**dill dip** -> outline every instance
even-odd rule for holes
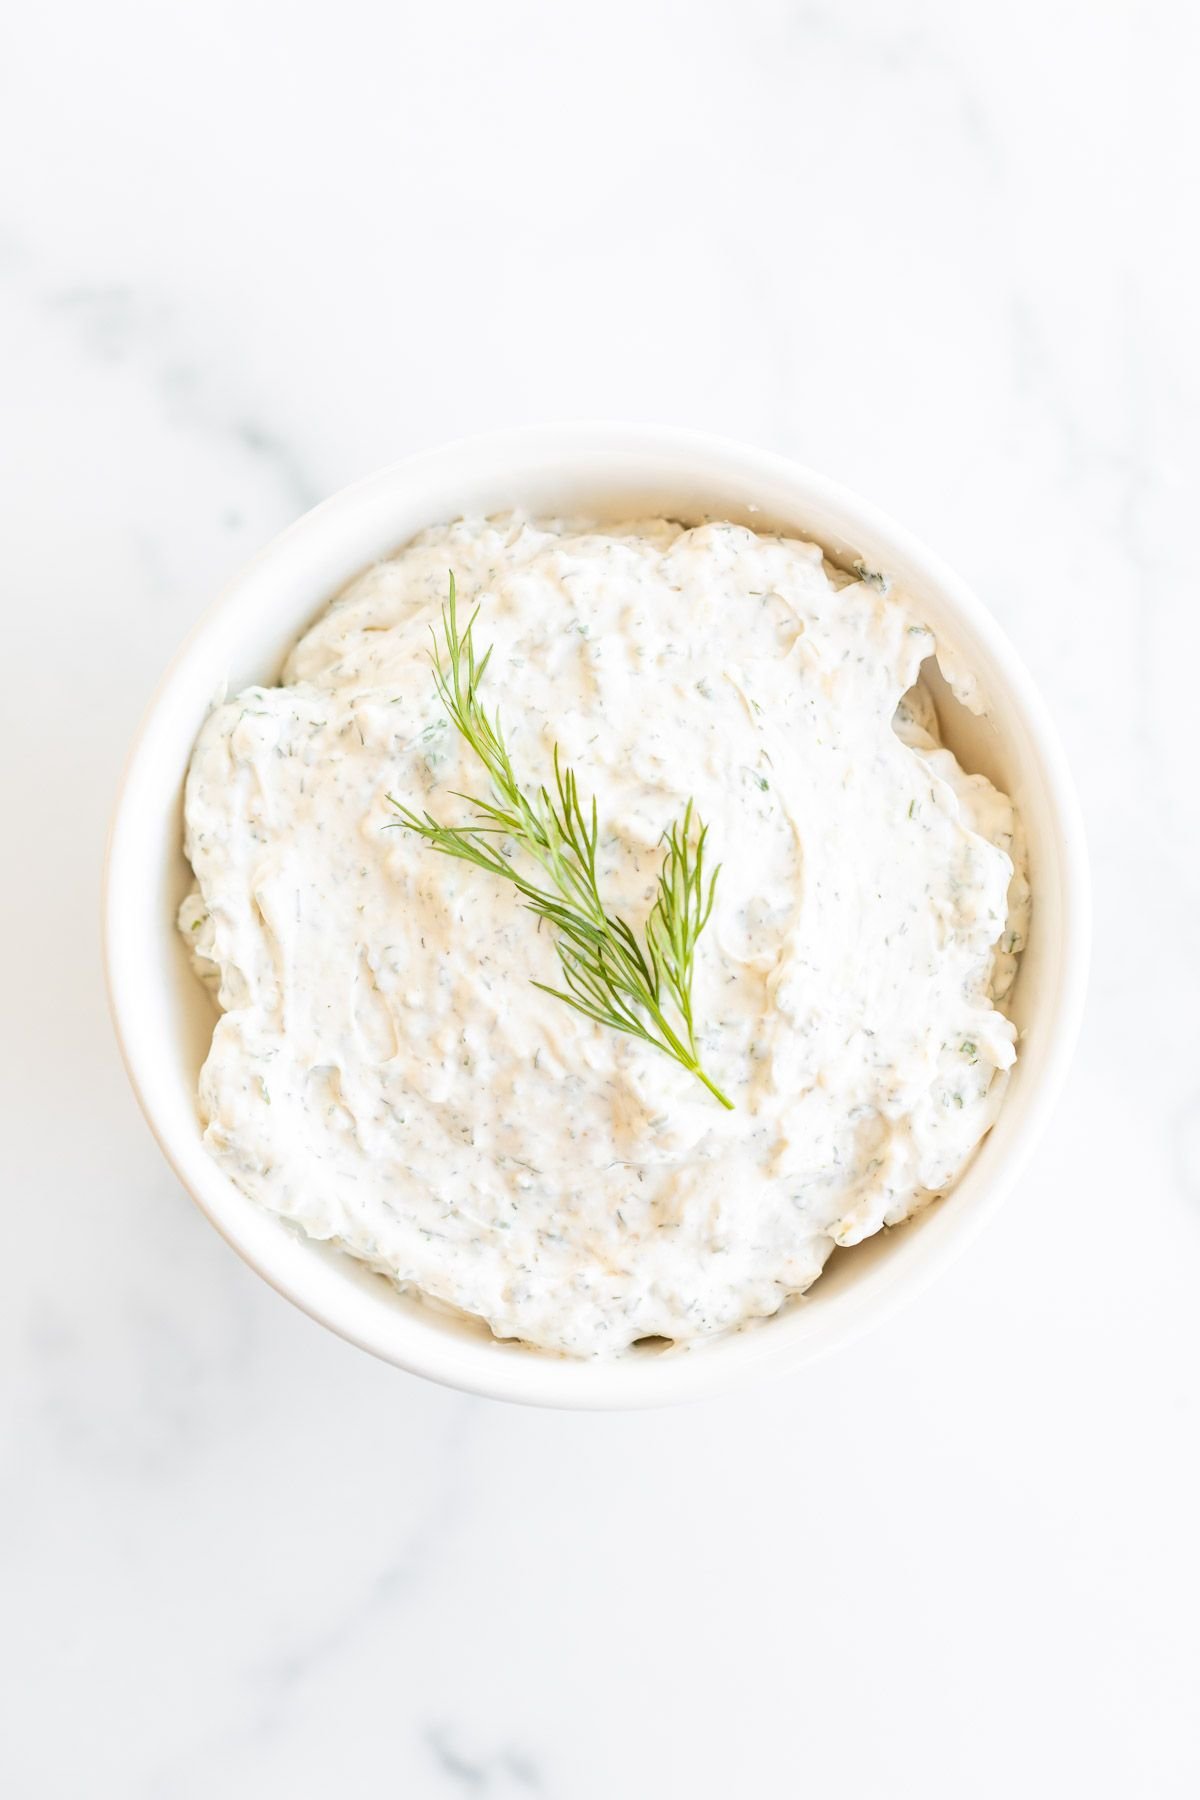
[[[948,1189],[995,1118],[1015,1054],[1016,1030],[1002,1008],[1023,942],[1028,895],[1019,827],[1010,800],[945,750],[918,672],[938,646],[900,593],[831,568],[815,545],[719,523],[688,529],[661,519],[595,526],[507,517],[436,527],[349,584],[290,654],[279,687],[252,687],[208,715],[186,783],[186,850],[197,881],[179,916],[196,967],[221,1007],[198,1092],[207,1146],[241,1190],[315,1239],[329,1240],[413,1294],[484,1319],[495,1334],[575,1356],[613,1355],[642,1337],[691,1340],[768,1314],[812,1285],[832,1251],[904,1219]],[[457,794],[488,791],[431,678],[430,633],[442,615],[449,571],[491,654],[484,689],[529,791],[549,780],[555,746],[598,806],[597,882],[614,914],[644,926],[663,863],[662,829],[693,802],[720,872],[712,915],[696,947],[693,981],[698,1054],[733,1111],[655,1048],[580,1015],[532,984],[563,985],[552,929],[529,914],[513,886],[398,829],[388,795],[451,823],[470,816]]]

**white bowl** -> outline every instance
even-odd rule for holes
[[[603,424],[538,427],[465,440],[390,467],[322,503],[258,554],[217,599],[171,664],[143,720],[120,788],[106,865],[104,940],[110,1002],[127,1070],[150,1126],[180,1180],[217,1229],[278,1291],[348,1340],[405,1369],[481,1394],[534,1403],[598,1408],[659,1403],[715,1392],[749,1373],[796,1369],[858,1333],[944,1268],[1010,1191],[1056,1101],[1077,1033],[1088,966],[1090,917],[1085,847],[1073,787],[1055,734],[1030,678],[988,610],[951,571],[875,508],[801,466],[744,446],[673,430]],[[997,1123],[951,1194],[918,1217],[832,1258],[814,1289],[771,1319],[686,1349],[640,1349],[610,1361],[583,1362],[495,1341],[484,1327],[422,1306],[337,1250],[308,1241],[242,1194],[205,1151],[196,1106],[197,1079],[215,1021],[210,1002],[190,968],[173,920],[190,874],[182,854],[182,783],[196,734],[214,694],[276,679],[286,651],[348,578],[435,522],[516,507],[541,515],[718,517],[813,538],[847,568],[857,559],[897,578],[936,633],[977,677],[987,716],[977,719],[938,689],[945,738],[968,769],[984,771],[1014,796],[1026,823],[1035,909],[1012,1004],[1022,1035],[1017,1066]]]

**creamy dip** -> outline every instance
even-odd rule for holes
[[[507,517],[434,528],[347,587],[289,655],[280,687],[253,687],[209,714],[194,752],[186,787],[186,848],[197,882],[179,924],[222,1010],[199,1084],[206,1143],[240,1189],[314,1238],[332,1241],[410,1291],[486,1320],[495,1334],[582,1356],[615,1352],[643,1337],[689,1340],[770,1313],[815,1281],[831,1251],[908,1217],[951,1184],[996,1116],[1015,1051],[1015,1027],[1001,1009],[1022,943],[1028,891],[1012,802],[939,745],[936,714],[917,676],[936,642],[899,593],[830,568],[815,545],[718,523],[691,529],[657,519],[599,527]],[[481,646],[494,644],[484,689],[501,713],[515,768],[531,789],[548,780],[555,744],[600,808],[599,886],[609,908],[641,927],[653,901],[663,830],[694,799],[721,867],[714,912],[698,945],[693,993],[700,1057],[736,1109],[726,1113],[682,1067],[642,1042],[588,1021],[530,983],[562,984],[552,938],[509,884],[394,829],[388,793],[446,823],[471,820],[456,791],[487,794],[485,777],[435,695],[429,652],[452,571]]]

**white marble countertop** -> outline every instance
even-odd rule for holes
[[[3,457],[5,950],[0,1546],[6,1800],[299,1800],[331,1795],[628,1800],[794,1794],[829,1799],[1195,1795],[1200,1330],[1200,812],[1196,724],[1200,618],[1189,546],[1200,467],[1195,233],[1197,12],[1182,2],[855,0],[403,6],[216,0],[201,8],[66,4],[23,12],[6,43],[0,259]],[[595,1417],[529,1413],[439,1391],[370,1361],[292,1311],[229,1252],[178,1189],[138,1116],[111,1042],[99,975],[96,900],[105,819],[126,743],[159,669],[227,572],[313,500],[406,451],[490,424],[588,415],[659,419],[749,438],[818,465],[903,518],[979,586],[1045,687],[1079,778],[1093,851],[1098,933],[1089,1016],[1072,1083],[1029,1175],[997,1222],[938,1286],[868,1340],[789,1381],[669,1414]]]

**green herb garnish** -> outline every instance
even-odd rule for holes
[[[529,910],[553,927],[565,988],[532,984],[602,1025],[640,1038],[687,1068],[726,1109],[734,1106],[702,1069],[696,1042],[691,993],[696,945],[712,911],[719,867],[706,877],[704,865],[707,831],[691,802],[661,837],[667,851],[657,881],[657,894],[641,940],[627,922],[606,910],[597,885],[596,860],[599,832],[596,799],[585,809],[573,770],[562,766],[555,746],[553,791],[542,785],[531,798],[519,786],[504,739],[499,710],[489,716],[477,696],[492,650],[477,658],[472,635],[478,608],[462,632],[458,628],[455,580],[451,573],[448,604],[442,611],[446,667],[434,632],[434,684],[450,720],[484,766],[491,783],[493,800],[455,794],[475,809],[477,820],[466,826],[443,826],[427,811],[419,815],[389,794],[387,798],[399,815],[398,826],[415,832],[437,851],[471,863],[514,884]],[[511,859],[513,848],[524,852],[541,870],[547,885],[521,873]],[[668,1007],[678,1016],[675,1025],[667,1018]]]

